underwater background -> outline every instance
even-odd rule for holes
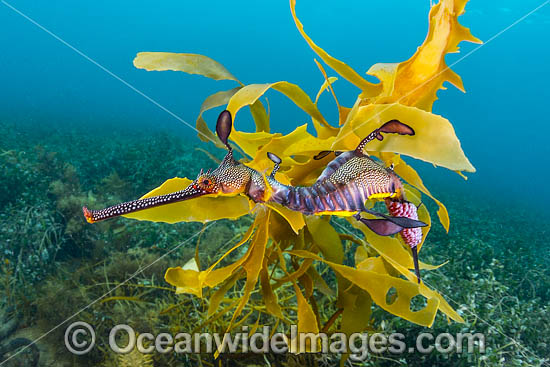
[[[190,2],[68,1],[33,2],[13,0],[0,2],[0,185],[0,249],[2,256],[3,313],[5,327],[0,333],[2,346],[17,337],[35,339],[167,250],[202,229],[196,222],[170,225],[124,220],[96,227],[86,224],[80,206],[91,203],[98,207],[136,198],[175,176],[194,178],[200,169],[216,166],[198,147],[220,158],[224,152],[198,140],[197,133],[182,121],[193,126],[204,98],[219,90],[231,89],[234,84],[176,72],[145,72],[131,63],[139,51],[165,51],[204,54],[218,61],[246,84],[284,80],[298,84],[313,98],[324,80],[313,61],[315,56],[297,31],[286,1]],[[408,356],[406,361],[372,357],[365,365],[392,365],[398,363],[445,365],[547,365],[550,357],[550,245],[547,240],[550,193],[548,166],[550,124],[548,113],[550,6],[544,6],[520,21],[522,17],[541,5],[544,1],[471,1],[460,21],[486,44],[461,43],[459,53],[446,56],[447,64],[463,78],[466,94],[451,86],[439,92],[432,111],[451,120],[463,149],[478,172],[467,174],[467,182],[454,172],[409,158],[431,192],[447,205],[452,223],[449,234],[436,222],[423,252],[423,261],[434,264],[450,262],[426,278],[445,296],[450,294],[454,308],[471,310],[466,325],[449,325],[439,316],[433,328],[442,331],[468,329],[487,333],[489,350],[472,361],[461,355]],[[408,59],[425,38],[430,1],[360,1],[322,2],[298,0],[299,13],[309,35],[330,54],[349,64],[363,76],[369,66],[378,62],[396,62]],[[201,315],[192,316],[200,301],[166,292],[163,276],[167,267],[180,265],[195,253],[195,240],[140,275],[142,284],[159,287],[118,296],[140,298],[140,302],[113,300],[85,311],[89,320],[129,320],[136,326],[156,330],[175,325],[192,329],[200,326]],[[86,359],[73,357],[63,349],[61,329],[38,343],[43,365],[130,365],[163,365],[179,363],[198,365],[197,359],[163,361],[158,357],[131,362],[98,350]],[[271,130],[287,134],[310,117],[279,93],[269,93]],[[215,259],[220,246],[231,240],[250,219],[225,221],[203,234],[204,258]],[[385,320],[387,330],[414,331],[423,329],[378,310],[377,321]],[[339,118],[329,93],[323,93],[318,106],[329,122]],[[333,84],[340,101],[353,101],[358,89],[344,81]],[[191,315],[158,312],[185,301]],[[239,114],[239,126],[250,132],[254,126],[249,113]],[[204,113],[211,129],[220,109]],[[491,325],[477,321],[476,314]]]

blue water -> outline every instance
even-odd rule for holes
[[[193,125],[203,99],[215,91],[232,88],[234,83],[173,72],[148,72],[133,68],[132,60],[138,51],[167,51],[205,54],[220,62],[244,83],[260,83],[286,80],[298,84],[314,98],[323,78],[313,63],[314,55],[296,30],[286,1],[219,1],[199,2],[183,1],[143,2],[117,1],[59,1],[37,2],[10,0],[0,4],[0,119],[41,127],[47,130],[49,126],[87,126],[94,129],[113,128],[135,130],[168,129],[175,134],[196,136],[195,132],[15,11],[8,4]],[[542,0],[509,1],[474,1],[468,4],[466,14],[459,19],[479,38],[489,42],[453,67],[463,79],[467,92],[463,94],[453,87],[439,93],[440,100],[435,103],[434,112],[445,116],[453,123],[467,155],[479,171],[466,183],[452,172],[419,164],[429,186],[437,190],[474,192],[487,200],[522,203],[538,210],[549,197],[547,162],[550,128],[547,111],[549,74],[550,5],[544,7],[495,38],[491,38],[541,4]],[[348,1],[339,3],[298,0],[297,11],[309,35],[332,55],[346,62],[362,74],[375,62],[400,62],[410,57],[426,36],[429,1]],[[306,115],[283,97],[272,91],[269,95],[273,131],[287,132],[308,120]],[[350,107],[358,91],[342,79],[334,85],[341,103]],[[330,96],[326,93],[321,100],[323,113],[333,122],[337,117]],[[448,65],[475,49],[478,45],[461,43],[461,53],[447,56]],[[243,113],[240,126],[251,126]]]

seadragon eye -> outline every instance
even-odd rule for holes
[[[208,191],[214,188],[214,180],[211,178],[207,177],[203,177],[198,180],[199,186],[202,189]]]

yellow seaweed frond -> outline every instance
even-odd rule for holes
[[[393,152],[409,156],[453,170],[476,172],[474,167],[465,156],[451,123],[445,118],[417,108],[395,103],[387,105],[373,104],[360,107],[349,122],[343,126],[333,146],[334,150],[351,150],[355,148],[362,138],[387,121],[394,119],[404,122],[415,130],[414,140],[407,136],[393,136],[382,141],[372,141],[368,147],[368,151]]]
[[[238,81],[222,64],[206,56],[197,54],[162,52],[139,52],[134,60],[134,67],[149,71],[164,71],[168,70],[175,71],[182,71],[187,73],[201,75],[216,80],[231,80]]]
[[[297,17],[295,9],[296,4],[296,0],[290,0],[291,11],[298,30],[302,36],[315,53],[328,65],[341,75],[344,78],[362,90],[364,96],[375,96],[379,94],[382,88],[382,84],[374,84],[369,82],[363,78],[354,70],[349,66],[343,62],[331,56],[325,51],[314,43],[312,39],[305,33],[304,28],[302,24]]]
[[[436,93],[442,86],[444,82],[448,81],[462,91],[464,90],[461,78],[445,64],[445,55],[449,53],[458,52],[458,44],[463,41],[481,43],[481,41],[472,35],[469,30],[458,22],[458,16],[463,14],[467,0],[443,0],[431,8],[429,16],[429,29],[428,34],[424,42],[410,59],[401,63],[391,64],[375,64],[367,73],[378,77],[384,83],[384,92],[376,97],[373,101],[364,101],[368,103],[392,103],[397,102],[409,106],[417,107],[426,111],[431,111],[433,103],[437,98]]]

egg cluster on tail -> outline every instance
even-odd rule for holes
[[[394,201],[388,201],[387,206],[389,212],[392,216],[401,217],[406,217],[411,219],[418,220],[417,207],[413,203],[405,201],[404,202]],[[404,228],[400,233],[400,234],[404,241],[408,246],[412,248],[417,246],[421,242],[422,238],[422,231],[420,227],[413,228]]]

